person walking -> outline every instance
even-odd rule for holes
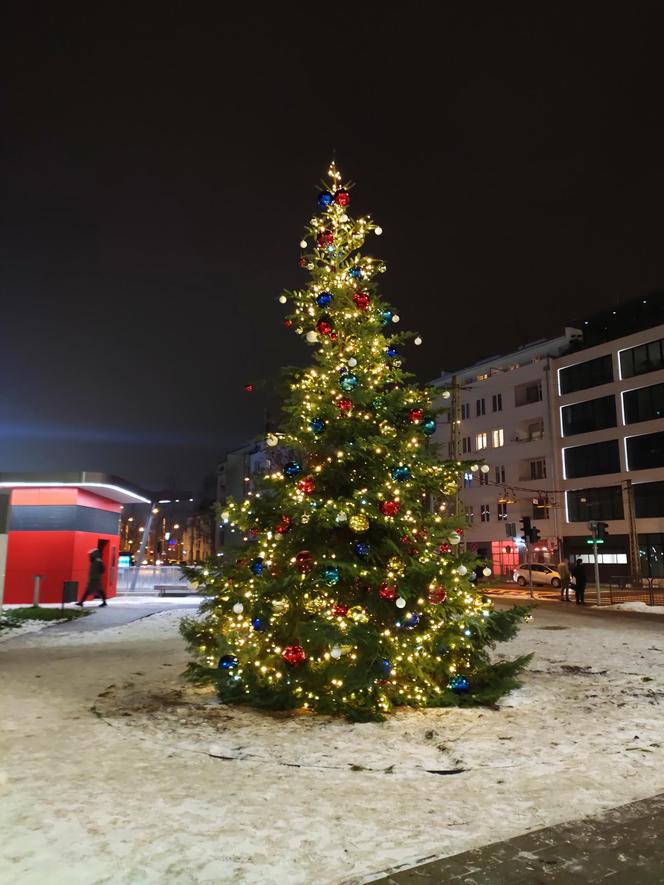
[[[82,607],[88,595],[97,596],[101,596],[102,600],[100,607],[105,607],[107,603],[106,595],[103,588],[102,577],[105,569],[100,552],[96,547],[89,551],[90,566],[86,588],[81,599],[75,604]]]
[[[561,594],[561,601],[570,601],[569,596],[571,577],[567,559],[562,559],[557,566],[557,570],[559,574],[561,582],[561,586],[560,590]]]
[[[584,605],[585,590],[587,581],[585,566],[582,560],[579,557],[576,561],[573,571],[575,581],[576,605]]]

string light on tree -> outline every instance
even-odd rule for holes
[[[369,234],[383,234],[370,216],[355,218],[349,213],[355,194],[332,163],[301,244],[303,277],[301,288],[281,294],[278,302],[285,307],[284,325],[311,344],[309,367],[292,371],[281,424],[264,436],[271,451],[267,474],[250,478],[244,500],[225,503],[221,521],[246,539],[247,552],[222,568],[216,562],[205,579],[212,591],[203,618],[185,621],[183,629],[196,660],[190,667],[192,677],[213,682],[223,703],[249,703],[280,710],[303,709],[360,720],[382,718],[396,707],[492,703],[512,686],[525,661],[492,663],[485,643],[512,637],[524,613],[518,610],[495,610],[467,578],[471,569],[483,567],[472,553],[460,552],[462,526],[429,503],[441,495],[453,494],[468,464],[442,461],[435,444],[437,390],[419,388],[404,367],[409,341],[421,346],[423,338],[396,331],[401,317],[380,295],[378,280],[387,268],[370,250]]]

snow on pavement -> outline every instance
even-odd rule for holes
[[[0,815],[6,815],[0,852],[13,881],[61,883],[331,883],[368,881],[377,871],[456,853],[653,794],[664,789],[663,715],[664,687],[663,638],[655,619],[575,617],[562,611],[539,610],[514,641],[498,650],[505,655],[536,652],[522,689],[505,698],[497,709],[404,711],[381,723],[355,724],[312,716],[278,716],[213,703],[209,694],[186,687],[177,677],[187,659],[176,633],[181,614],[175,609],[102,633],[54,638],[47,632],[3,644],[0,655],[3,720],[5,783],[0,789]],[[20,766],[5,763],[20,746]]]

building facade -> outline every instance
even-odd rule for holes
[[[465,523],[465,546],[492,563],[494,574],[510,577],[515,567],[528,558],[526,547],[521,538],[520,519],[527,516],[540,531],[540,541],[529,551],[533,561],[554,563],[558,561],[562,523],[562,502],[556,492],[554,465],[554,432],[551,422],[550,381],[552,359],[570,349],[571,344],[580,338],[579,330],[567,329],[564,336],[527,345],[512,353],[493,357],[453,373],[444,373],[432,384],[451,395],[436,404],[449,409],[447,419],[440,422],[437,437],[443,457],[486,464],[485,470],[470,470],[465,473],[460,494],[459,510]]]
[[[563,543],[566,554],[590,560],[588,521],[599,521],[608,523],[609,534],[599,553],[600,573],[603,580],[664,578],[664,323],[616,338],[617,325],[607,330],[605,335],[595,334],[595,339],[610,338],[553,360],[551,377],[552,425],[554,429],[556,454],[555,466],[556,486],[563,491],[564,505]],[[639,303],[633,305],[630,318],[633,323]]]

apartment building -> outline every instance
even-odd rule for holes
[[[625,577],[664,578],[664,299],[661,295],[635,301],[585,322],[584,347],[552,360],[551,422],[554,429],[556,456],[554,466],[555,486],[563,491],[564,509],[563,541],[565,554],[590,559],[588,521],[596,520],[608,523],[610,533],[599,554],[602,580]],[[629,329],[651,323],[659,317],[660,323],[625,334]]]
[[[520,519],[527,515],[540,531],[540,540],[530,554],[536,562],[558,562],[564,503],[555,492],[554,465],[554,430],[551,424],[550,380],[552,359],[564,353],[581,338],[580,330],[569,328],[562,336],[529,344],[512,353],[492,357],[467,368],[444,373],[432,383],[442,390],[450,391],[450,399],[440,399],[437,405],[449,407],[448,420],[440,422],[437,437],[444,457],[452,457],[455,448],[454,433],[460,458],[487,466],[488,470],[469,470],[465,473],[461,493],[461,509],[466,523],[465,536],[466,546],[491,562],[495,573],[511,577],[514,567],[527,558],[525,546],[520,536]]]

